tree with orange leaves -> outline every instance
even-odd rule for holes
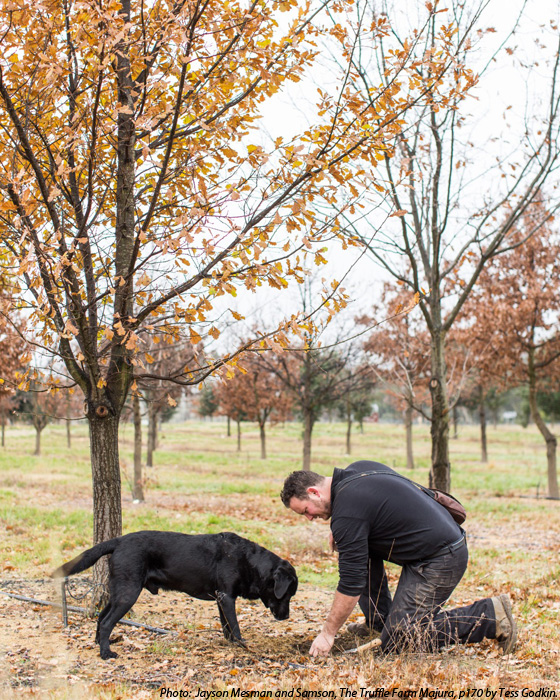
[[[251,396],[251,387],[249,379],[241,371],[237,370],[230,376],[226,379],[222,379],[213,389],[214,394],[217,399],[219,408],[218,409],[219,414],[226,416],[228,420],[228,425],[231,420],[235,422],[237,427],[237,451],[241,452],[241,422],[249,419],[246,407],[247,401],[249,401]]]
[[[495,403],[498,399],[498,392],[505,389],[504,382],[496,377],[496,360],[493,349],[484,340],[480,343],[479,331],[474,327],[463,327],[460,321],[453,334],[453,341],[451,345],[450,354],[460,354],[466,365],[465,379],[463,383],[459,400],[464,407],[477,412],[480,430],[481,463],[488,463],[487,412],[487,405],[489,397],[493,397]]]
[[[8,418],[15,406],[14,400],[17,386],[20,381],[18,377],[22,376],[25,370],[22,359],[26,353],[27,348],[23,338],[25,333],[25,324],[19,313],[14,310],[13,288],[10,282],[10,276],[0,278],[0,408],[1,442],[3,448],[5,444],[5,429]]]
[[[398,408],[403,411],[406,440],[407,469],[414,469],[412,426],[414,412],[420,412],[428,418],[423,407],[429,395],[428,389],[429,373],[429,337],[419,320],[417,311],[414,307],[414,300],[410,293],[391,283],[384,283],[380,303],[376,305],[369,314],[358,319],[361,324],[368,326],[376,319],[387,318],[370,332],[364,345],[370,363],[376,375],[396,402]]]
[[[465,321],[470,325],[470,342],[482,349],[486,358],[486,372],[491,366],[493,375],[505,388],[520,383],[528,387],[531,415],[546,444],[548,493],[551,498],[559,498],[557,467],[557,438],[547,424],[538,404],[537,397],[539,392],[552,392],[560,386],[560,261],[558,254],[560,236],[556,222],[543,227],[540,222],[548,215],[542,199],[526,212],[510,240],[510,249],[495,260],[481,276],[470,303],[465,310]],[[536,231],[527,236],[536,226]]]
[[[277,1],[163,0],[147,5],[126,0],[102,3],[92,0],[26,0],[2,6],[0,17],[3,50],[0,65],[0,172],[2,247],[6,262],[17,270],[40,346],[61,358],[68,380],[83,391],[90,433],[95,543],[119,535],[122,528],[118,438],[119,420],[134,378],[166,379],[151,371],[145,338],[166,343],[211,341],[219,336],[224,310],[215,304],[242,288],[254,291],[264,284],[280,289],[301,276],[306,261],[324,262],[324,237],[345,237],[339,212],[352,208],[360,186],[382,186],[369,173],[387,152],[386,144],[401,130],[404,111],[421,100],[437,101],[445,70],[460,70],[444,40],[428,88],[408,79],[426,59],[416,40],[386,56],[385,82],[364,97],[350,87],[358,72],[348,61],[357,37],[341,22],[326,30],[320,14],[328,9],[330,18],[349,8],[346,2]],[[292,139],[279,136],[270,142],[255,131],[262,105],[292,81],[299,81],[315,60],[317,37],[327,31],[347,61],[334,88],[320,91],[316,122]],[[234,372],[235,354],[225,352],[184,366],[175,383],[195,384],[219,370]],[[300,318],[284,319],[259,345],[286,344],[286,328],[296,328]],[[358,28],[361,38],[372,41],[391,30],[384,21]],[[336,280],[325,294],[332,314],[343,304]]]
[[[174,408],[182,395],[186,390],[181,380],[185,366],[195,366],[203,349],[194,347],[189,341],[172,344],[155,342],[148,338],[145,343],[145,351],[150,355],[150,372],[153,376],[148,378],[140,376],[132,385],[132,393],[136,394],[140,391],[147,406],[148,423],[147,430],[147,447],[146,466],[153,467],[153,454],[157,446],[158,426],[160,422],[161,415],[166,408]],[[179,376],[179,383],[173,380]]]
[[[236,421],[238,429],[238,450],[241,449],[240,423],[244,420],[258,423],[259,428],[261,455],[262,460],[267,458],[266,439],[266,426],[267,422],[274,424],[288,419],[292,410],[292,398],[283,391],[283,385],[275,374],[269,370],[265,364],[260,362],[259,353],[249,353],[243,360],[243,368],[239,367],[232,378],[223,380],[217,387],[221,413]]]
[[[250,385],[249,402],[247,408],[249,418],[257,423],[259,427],[261,454],[262,459],[267,459],[266,436],[265,432],[267,421],[273,425],[288,420],[292,414],[293,402],[289,394],[283,392],[283,386],[276,375],[272,373],[260,362],[258,354],[250,354],[244,363],[247,378]]]

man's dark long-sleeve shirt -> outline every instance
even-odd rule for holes
[[[339,554],[339,578],[338,591],[349,596],[361,595],[367,582],[368,560],[372,559],[381,565],[383,560],[403,565],[429,558],[446,545],[455,542],[461,535],[461,530],[446,510],[409,480],[395,475],[394,470],[380,463],[368,461],[358,461],[343,469],[334,469],[331,491],[331,529]],[[386,473],[354,478],[345,485],[345,481],[362,473],[372,471]]]

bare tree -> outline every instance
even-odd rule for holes
[[[513,230],[525,212],[544,190],[550,199],[548,210],[526,233],[527,239],[549,220],[560,204],[554,178],[559,162],[559,94],[557,86],[559,58],[557,33],[553,35],[552,57],[548,63],[548,91],[540,85],[541,101],[534,94],[522,134],[513,145],[504,138],[489,141],[476,147],[467,131],[471,118],[469,97],[487,74],[483,68],[478,76],[474,74],[475,54],[487,34],[480,23],[485,3],[469,4],[451,0],[446,14],[458,30],[449,38],[463,64],[472,68],[471,76],[458,77],[458,88],[446,105],[426,104],[406,114],[407,125],[393,141],[395,157],[385,159],[391,204],[396,217],[385,221],[381,227],[368,228],[362,219],[348,222],[348,233],[366,246],[374,260],[393,277],[418,296],[420,309],[429,335],[432,457],[431,481],[437,488],[450,489],[449,429],[451,408],[447,388],[448,369],[447,340],[460,312],[488,262],[523,241],[511,242]],[[364,96],[372,89],[379,75],[363,53],[355,52]],[[435,52],[438,26],[432,17],[423,49],[431,56]],[[426,64],[417,70],[416,79],[427,86],[434,66]],[[497,159],[491,162],[488,154],[492,149]]]

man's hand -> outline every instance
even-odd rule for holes
[[[330,651],[333,645],[335,636],[341,626],[346,620],[354,608],[359,599],[359,596],[348,596],[336,591],[331,609],[324,624],[321,632],[314,641],[310,649],[310,654],[312,657],[319,656],[326,656]]]
[[[334,636],[329,635],[322,631],[316,638],[313,643],[311,647],[309,652],[311,657],[323,656],[327,656],[331,649],[333,645],[334,641]]]

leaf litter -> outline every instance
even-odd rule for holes
[[[310,583],[302,583],[292,603],[290,620],[277,622],[259,601],[237,600],[238,618],[248,647],[233,646],[224,639],[215,604],[198,601],[173,591],[153,596],[144,590],[128,617],[142,624],[166,629],[174,634],[160,635],[145,629],[116,625],[112,644],[119,658],[102,662],[94,641],[96,621],[78,613],[69,613],[69,626],[63,628],[60,610],[0,596],[0,697],[47,697],[154,698],[161,687],[189,691],[193,697],[197,689],[288,690],[295,688],[314,690],[349,688],[447,689],[530,688],[560,689],[558,674],[560,635],[557,622],[560,605],[560,569],[557,562],[560,545],[560,516],[553,504],[546,504],[542,514],[530,523],[519,521],[514,513],[508,522],[482,516],[468,524],[472,555],[469,572],[449,603],[457,606],[485,595],[507,592],[511,596],[520,625],[518,650],[511,657],[502,657],[493,642],[445,650],[437,654],[385,657],[375,652],[352,654],[343,653],[363,642],[343,631],[337,638],[334,652],[328,659],[312,660],[307,653],[331,603],[333,590]],[[202,497],[165,495],[157,508],[182,514],[211,508],[212,513],[284,523],[291,514],[267,506],[268,498],[244,493],[241,503],[232,497]],[[292,517],[289,530],[294,538],[281,538],[278,553],[291,559],[296,568],[304,566],[316,574],[336,570],[336,561],[326,550],[324,534]],[[13,557],[3,559],[0,590],[42,600],[56,601],[58,596],[45,565],[37,566],[37,580],[18,579],[16,562],[17,546],[11,546]],[[28,547],[31,534],[24,524],[0,532],[0,540]],[[396,584],[398,569],[389,569],[391,587]],[[51,506],[50,497],[42,493],[42,506]],[[351,619],[361,619],[355,611]]]

